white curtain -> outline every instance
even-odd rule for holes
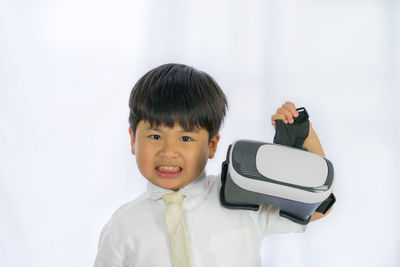
[[[207,173],[218,173],[229,144],[238,138],[272,141],[274,132],[269,118],[284,101],[289,100],[307,108],[328,158],[334,163],[336,182],[334,190],[338,200],[332,213],[324,219],[311,223],[304,234],[273,235],[266,238],[261,251],[264,266],[400,266],[400,249],[399,210],[400,196],[399,153],[400,121],[397,109],[400,103],[400,3],[394,0],[342,1],[333,0],[237,1],[138,1],[50,0],[46,1],[0,0],[0,267],[80,267],[93,265],[100,230],[116,208],[139,195],[145,188],[146,180],[142,178],[131,155],[128,130],[128,96],[135,82],[148,70],[163,63],[176,62],[191,65],[212,75],[222,87],[228,98],[230,108],[221,132],[222,139],[215,159],[208,162]]]

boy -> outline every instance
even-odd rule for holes
[[[305,231],[305,227],[279,216],[279,209],[269,205],[262,205],[258,211],[240,210],[230,210],[222,207],[219,202],[220,176],[206,175],[204,169],[208,159],[214,157],[220,138],[218,132],[225,115],[227,103],[224,93],[213,79],[207,74],[188,66],[177,64],[166,64],[153,69],[147,73],[137,82],[132,91],[129,102],[130,111],[129,124],[129,133],[131,137],[131,151],[136,157],[138,167],[142,175],[149,181],[147,191],[137,199],[124,205],[117,210],[102,231],[95,263],[95,267],[144,266],[260,266],[260,244],[264,237],[269,233],[300,232]],[[275,120],[280,119],[287,123],[293,123],[293,118],[299,116],[293,103],[287,102],[271,117],[273,126]],[[325,156],[317,136],[310,125],[310,134],[303,145],[308,151]],[[313,215],[312,220],[324,215]],[[170,203],[172,197],[179,202]]]

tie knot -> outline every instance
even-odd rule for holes
[[[162,196],[162,200],[164,201],[166,205],[177,204],[179,204],[180,205],[183,201],[184,196],[181,193],[177,192],[171,192],[173,193],[168,193]]]

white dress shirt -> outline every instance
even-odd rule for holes
[[[266,235],[272,233],[303,232],[306,227],[279,216],[279,209],[269,205],[262,205],[258,211],[242,210],[229,210],[220,205],[219,192],[221,184],[220,176],[206,176],[204,171],[199,177],[180,191],[185,197],[182,208],[192,261],[192,267],[216,267],[220,266],[233,267],[237,266],[244,267],[261,266],[260,257],[260,250],[261,242]],[[145,267],[171,267],[171,260],[167,230],[164,220],[165,205],[161,199],[162,195],[171,191],[149,183],[146,192],[135,200],[125,204],[116,211],[101,232],[96,260],[95,267],[130,267],[134,266]]]

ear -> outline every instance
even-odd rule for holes
[[[135,154],[135,137],[132,131],[131,127],[129,127],[129,132],[131,139],[131,152],[134,156]]]
[[[211,159],[213,158],[216,152],[219,140],[220,140],[220,135],[218,134],[212,138],[209,143],[209,154],[208,158]]]

